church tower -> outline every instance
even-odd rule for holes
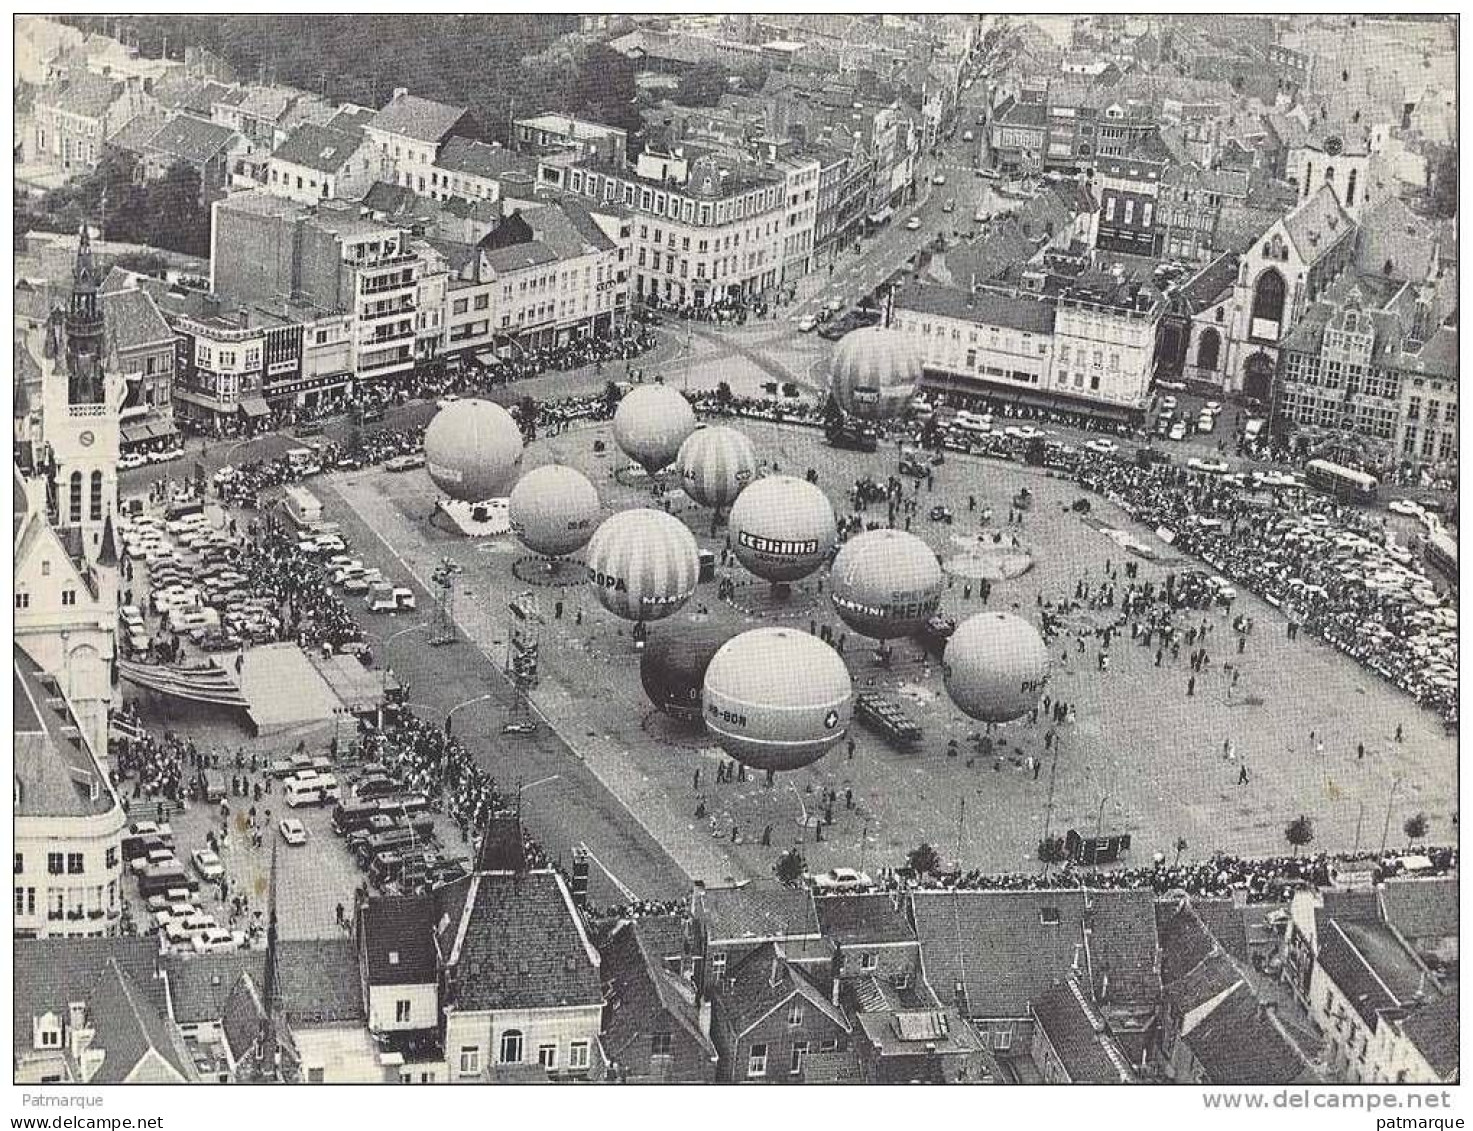
[[[87,560],[95,563],[102,548],[104,529],[117,510],[117,477],[124,384],[121,375],[106,373],[106,331],[101,295],[103,271],[93,256],[86,224],[81,229],[73,274],[73,289],[65,312],[54,312],[47,326],[43,372],[43,440],[50,452],[52,497],[58,528],[75,530]]]

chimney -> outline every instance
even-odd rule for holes
[[[243,305],[238,308],[237,314],[239,323],[241,329],[248,329],[250,322],[250,316],[248,308]]]
[[[580,846],[574,849],[572,870],[571,893],[574,903],[580,910],[586,908],[590,873],[589,859],[586,847]]]
[[[776,987],[779,981],[779,964],[780,960],[775,951],[774,952],[771,963],[769,985],[772,987]]]

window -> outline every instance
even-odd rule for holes
[[[103,473],[99,470],[94,470],[90,477],[90,520],[95,521],[101,521],[103,517]]]
[[[751,1046],[746,1074],[748,1078],[760,1078],[765,1076],[767,1061],[767,1045],[763,1043],[757,1043]]]
[[[25,893],[25,889],[21,887],[14,888],[15,910],[15,914],[18,918],[24,914]]]
[[[14,600],[16,609],[21,610],[28,609],[30,602],[30,594],[23,592],[16,592]]]
[[[797,998],[792,1002],[788,1011],[787,1019],[787,1023],[790,1028],[800,1027],[802,1025],[804,1016],[804,1005],[801,998]]]
[[[822,1042],[819,1047],[819,1052],[836,1052],[838,1049],[838,1039],[830,1039]]]
[[[68,853],[66,861],[68,874],[80,874],[84,872],[83,853]]]
[[[872,952],[866,952],[861,957],[861,969],[867,971],[871,971],[877,968],[878,962],[878,956]]]
[[[570,1044],[569,1053],[569,1069],[574,1070],[587,1070],[590,1062],[590,1045],[588,1041],[575,1041]]]
[[[520,1030],[510,1029],[502,1034],[499,1047],[499,1063],[508,1064],[520,1063],[523,1058],[523,1035]]]
[[[672,1037],[670,1032],[656,1032],[651,1035],[651,1056],[672,1056]]]
[[[61,853],[48,853],[47,858],[47,872],[51,875],[61,875],[64,871],[64,855]]]
[[[710,956],[710,972],[713,977],[717,978],[721,977],[724,973],[727,957],[724,951],[713,951]]]
[[[1039,912],[1040,925],[1058,925],[1060,921],[1060,910],[1056,907],[1042,907]]]
[[[73,471],[69,478],[69,512],[72,523],[79,523],[82,519],[82,505],[83,479],[81,471]]]
[[[22,853],[14,853],[14,874],[22,874],[24,870],[24,857]]]
[[[324,1069],[321,1067],[309,1067],[307,1075],[307,1083],[324,1083]]]
[[[406,999],[401,999],[395,1001],[395,1022],[399,1024],[404,1024],[409,1022],[411,1018],[411,1002]]]
[[[61,604],[68,607],[76,605],[76,590],[68,588],[62,591],[61,596]]]
[[[453,301],[452,308],[452,314],[461,314],[466,313],[468,306],[468,299],[461,299]]]
[[[480,1073],[480,1049],[476,1046],[465,1046],[460,1049],[459,1072],[460,1076],[474,1076]]]
[[[489,294],[481,294],[475,296],[473,309],[478,310],[484,310],[488,308],[489,302]]]
[[[106,848],[105,859],[105,865],[106,869],[111,870],[117,867],[118,861],[118,850],[115,846]]]
[[[548,1071],[554,1071],[557,1066],[557,1044],[543,1044],[538,1046],[538,1062],[540,1067]]]
[[[1106,199],[1105,222],[1113,223],[1115,215],[1115,209],[1116,199],[1113,195]]]
[[[1010,1048],[1013,1034],[1011,1025],[1006,1025],[994,1031],[992,1048],[995,1050],[1006,1050]]]
[[[793,1044],[791,1051],[789,1074],[794,1075],[801,1074],[809,1046],[808,1041],[798,1041]]]

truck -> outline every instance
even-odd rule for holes
[[[879,442],[878,433],[874,428],[856,421],[847,419],[832,423],[826,429],[826,440],[833,447],[868,453],[877,452]]]
[[[923,736],[922,728],[894,702],[874,692],[863,692],[855,698],[855,717],[895,745],[905,749],[912,748],[919,744]]]

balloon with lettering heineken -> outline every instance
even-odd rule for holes
[[[833,358],[830,369],[829,391],[845,414],[867,421],[882,422],[897,419],[903,414],[922,377],[922,359],[917,347],[904,332],[883,327],[868,327],[853,331],[843,338]]]
[[[586,558],[589,581],[601,605],[619,618],[636,622],[660,620],[675,613],[693,594],[699,578],[699,551],[694,537],[688,528],[670,514],[647,508],[637,508],[613,514],[600,525],[588,543]]]
[[[576,469],[560,465],[551,464],[536,468],[522,476],[510,493],[508,504],[510,527],[520,542],[535,554],[556,557],[572,553],[587,544],[597,525],[601,509],[599,495],[592,482]]]
[[[721,646],[706,668],[702,698],[705,725],[720,746],[736,760],[757,769],[781,771],[797,769],[817,761],[844,736],[852,715],[853,684],[845,663],[831,646],[802,630],[772,626],[745,632]]]
[[[523,455],[523,437],[520,429],[505,407],[477,398],[450,403],[438,411],[425,432],[425,456],[427,472],[437,487],[456,500],[475,503],[501,496],[519,468]]]
[[[619,449],[652,475],[668,466],[676,457],[682,444],[695,429],[697,421],[692,407],[680,391],[661,383],[637,386],[622,398],[613,418],[614,437]]]
[[[1049,672],[1048,651],[1037,628],[1023,618],[1007,612],[980,612],[964,620],[948,640],[943,657],[943,682],[952,702],[971,718],[988,723],[1005,723],[1019,718],[1037,705]]]
[[[728,426],[711,426],[695,430],[682,444],[675,460],[683,489],[698,504],[719,510],[731,504],[744,489],[755,480],[757,472],[757,457],[751,441],[741,432]]]
[[[943,587],[943,574],[935,552],[921,539],[910,533],[889,528],[860,533],[841,546],[830,572],[831,600],[837,614],[850,628],[864,636],[883,640],[913,635],[938,611]]]
[[[817,486],[802,479],[779,475],[758,480],[738,495],[728,518],[728,531],[733,553],[744,567],[759,578],[776,583],[792,582],[808,576],[827,559],[837,539],[836,515],[828,498]]]

